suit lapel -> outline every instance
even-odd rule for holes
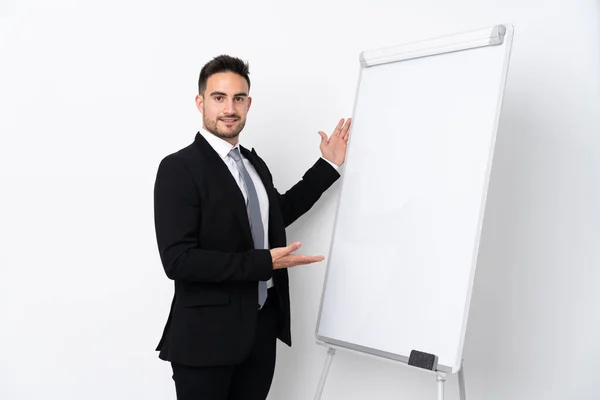
[[[262,163],[258,162],[258,157],[254,149],[254,148],[250,151],[244,147],[240,145],[241,152],[251,163],[255,169],[258,174],[270,197],[270,187],[269,183],[268,174],[263,167]]]
[[[208,168],[214,176],[215,180],[219,182],[219,186],[225,195],[225,198],[230,199],[230,204],[240,224],[249,243],[253,243],[252,234],[244,197],[230,171],[219,155],[202,136],[198,132],[195,140],[206,157],[208,164]]]
[[[251,163],[255,169],[261,180],[266,190],[268,195],[269,201],[272,201],[272,190],[273,188],[268,177],[268,171],[266,171],[263,165],[259,160],[254,148],[250,151],[240,145],[241,152]]]

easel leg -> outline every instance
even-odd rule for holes
[[[320,400],[324,387],[325,383],[330,367],[332,361],[335,354],[335,349],[329,347],[326,360],[315,396],[315,400]]]
[[[458,373],[459,393],[459,399],[462,400],[466,400],[465,380],[464,377],[464,361]]]
[[[438,391],[438,400],[444,400],[444,394],[446,378],[446,374],[438,371],[436,376]]]

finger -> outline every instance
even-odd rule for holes
[[[349,130],[351,123],[351,118],[348,118],[342,130],[340,135],[342,139],[347,140],[349,136]]]
[[[308,264],[322,261],[324,260],[324,256],[316,256],[296,255],[289,255],[288,257],[290,262],[296,265],[304,264]]]
[[[328,141],[327,135],[324,132],[320,131],[318,132],[322,139],[322,143],[327,143]]]
[[[286,254],[289,254],[297,250],[301,247],[301,242],[295,242],[286,247]]]
[[[278,264],[274,267],[275,269],[284,268],[291,268],[300,265],[304,265],[322,261],[324,260],[324,256],[314,256],[292,255],[287,255],[280,260]]]
[[[273,260],[275,261],[280,260],[286,257],[292,252],[300,248],[301,244],[300,242],[296,242],[289,245],[290,246],[275,248],[271,250]]]
[[[342,117],[338,123],[332,135],[333,136],[339,136],[341,132],[343,124],[344,124],[344,120]]]

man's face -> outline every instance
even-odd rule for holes
[[[212,75],[208,78],[206,88],[203,94],[199,94],[196,98],[196,104],[203,117],[203,128],[220,138],[224,139],[233,144],[237,143],[239,134],[245,126],[246,118],[251,103],[247,81],[240,75],[230,72],[225,72]]]

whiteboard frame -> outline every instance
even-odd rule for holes
[[[514,25],[507,23],[481,29],[443,36],[410,43],[360,52],[359,58],[360,66],[352,114],[353,119],[356,114],[359,93],[363,70],[372,66],[393,62],[398,62],[488,46],[502,45],[506,47],[495,116],[487,166],[484,181],[484,187],[480,204],[479,218],[476,235],[476,243],[472,260],[467,295],[458,351],[459,364],[454,366],[438,364],[436,371],[451,373],[458,373],[462,367],[462,355],[468,320],[472,291],[477,263],[483,222],[499,122],[502,108],[514,33]],[[328,261],[325,275],[315,331],[316,342],[321,345],[360,353],[408,364],[409,356],[387,352],[372,348],[327,337],[319,334],[322,312],[330,269],[330,265]],[[334,247],[336,227],[338,222],[340,201],[344,186],[344,176],[342,172],[335,213],[332,238],[330,246],[328,259],[330,261]],[[347,164],[351,156],[352,126],[351,126],[346,159]]]

